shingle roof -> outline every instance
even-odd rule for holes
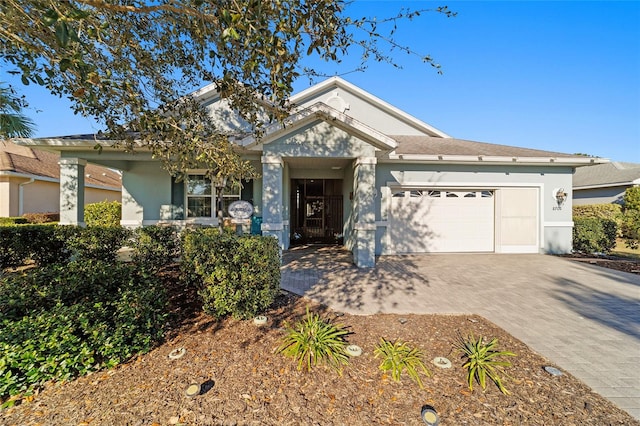
[[[450,138],[437,138],[425,136],[417,136],[397,135],[391,137],[397,141],[399,145],[395,152],[399,154],[434,155],[450,155],[473,156],[483,155],[488,156],[523,157],[559,157],[568,158],[577,157],[576,155],[547,151],[495,144]]]
[[[573,177],[573,187],[613,185],[630,184],[634,181],[640,180],[640,164],[636,163],[616,162],[601,164],[593,166],[581,167],[577,169]]]
[[[48,178],[59,179],[59,155],[54,153],[17,145],[7,141],[0,141],[0,171],[11,172],[28,175],[40,176]],[[103,167],[91,164],[87,164],[85,168],[85,184],[94,185],[104,187],[110,187],[116,189],[121,187],[120,175],[113,171]]]

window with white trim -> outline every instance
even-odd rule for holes
[[[201,175],[190,174],[185,181],[186,193],[187,217],[191,218],[202,217],[212,217],[215,215],[214,202],[214,192],[211,181],[208,177]]]
[[[222,189],[222,209],[224,217],[228,217],[228,208],[231,203],[235,201],[241,200],[241,193],[242,189],[240,185],[236,183],[235,186],[232,182],[227,182],[226,186]]]

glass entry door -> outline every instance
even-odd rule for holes
[[[307,243],[336,243],[342,241],[343,221],[343,211],[342,180],[334,179],[292,179],[291,213],[292,231],[291,240],[292,244]]]

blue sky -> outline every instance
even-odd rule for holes
[[[622,161],[640,162],[640,1],[532,1],[456,1],[448,2],[396,1],[358,1],[349,7],[353,16],[374,15],[381,17],[392,15],[402,7],[421,9],[447,5],[458,13],[457,17],[448,19],[435,13],[428,13],[413,21],[400,24],[396,38],[421,53],[431,55],[442,67],[443,75],[407,54],[395,52],[403,69],[396,69],[386,64],[371,64],[365,72],[344,74],[344,78],[367,91],[456,138],[572,153],[584,153]],[[37,137],[93,132],[98,130],[90,120],[74,115],[65,102],[31,86],[24,90],[32,106],[26,113],[38,124]],[[318,65],[329,75],[348,73],[356,63],[348,58],[343,65],[322,64],[309,60],[309,65]],[[309,86],[309,79],[301,79],[296,85],[296,92]],[[24,89],[18,82],[15,88]]]

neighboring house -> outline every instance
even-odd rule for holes
[[[580,168],[576,170],[573,179],[573,201],[574,205],[622,203],[626,189],[635,186],[640,186],[640,164],[636,163],[616,162],[610,162],[612,163],[600,164],[590,167]]]
[[[11,217],[20,216],[25,213],[59,212],[60,206],[60,177],[59,154],[17,145],[8,141],[0,141],[0,217]],[[99,166],[88,165],[86,169],[84,196],[85,203],[104,201],[121,200],[121,181],[119,173]]]
[[[223,204],[239,199],[252,201],[263,235],[275,236],[284,250],[297,241],[341,241],[353,252],[354,262],[361,267],[373,267],[377,255],[436,252],[555,253],[569,252],[572,247],[571,187],[574,168],[605,161],[595,158],[455,139],[336,76],[290,98],[296,108],[285,122],[269,125],[259,141],[248,135],[240,120],[230,120],[230,112],[212,84],[194,93],[218,122],[234,139],[241,155],[252,162],[261,173],[261,178],[245,181],[243,189],[219,188],[202,174],[203,170],[192,170],[186,182],[176,182],[149,153],[128,154],[113,148],[105,140],[102,152],[94,151],[95,135],[47,139],[21,140],[22,145],[34,145],[61,152],[60,164],[66,203],[61,212],[61,222],[82,223],[83,218],[75,188],[81,188],[87,161],[122,170],[122,225],[138,226],[163,222],[184,225],[188,223],[217,224],[216,207],[221,192]]]

